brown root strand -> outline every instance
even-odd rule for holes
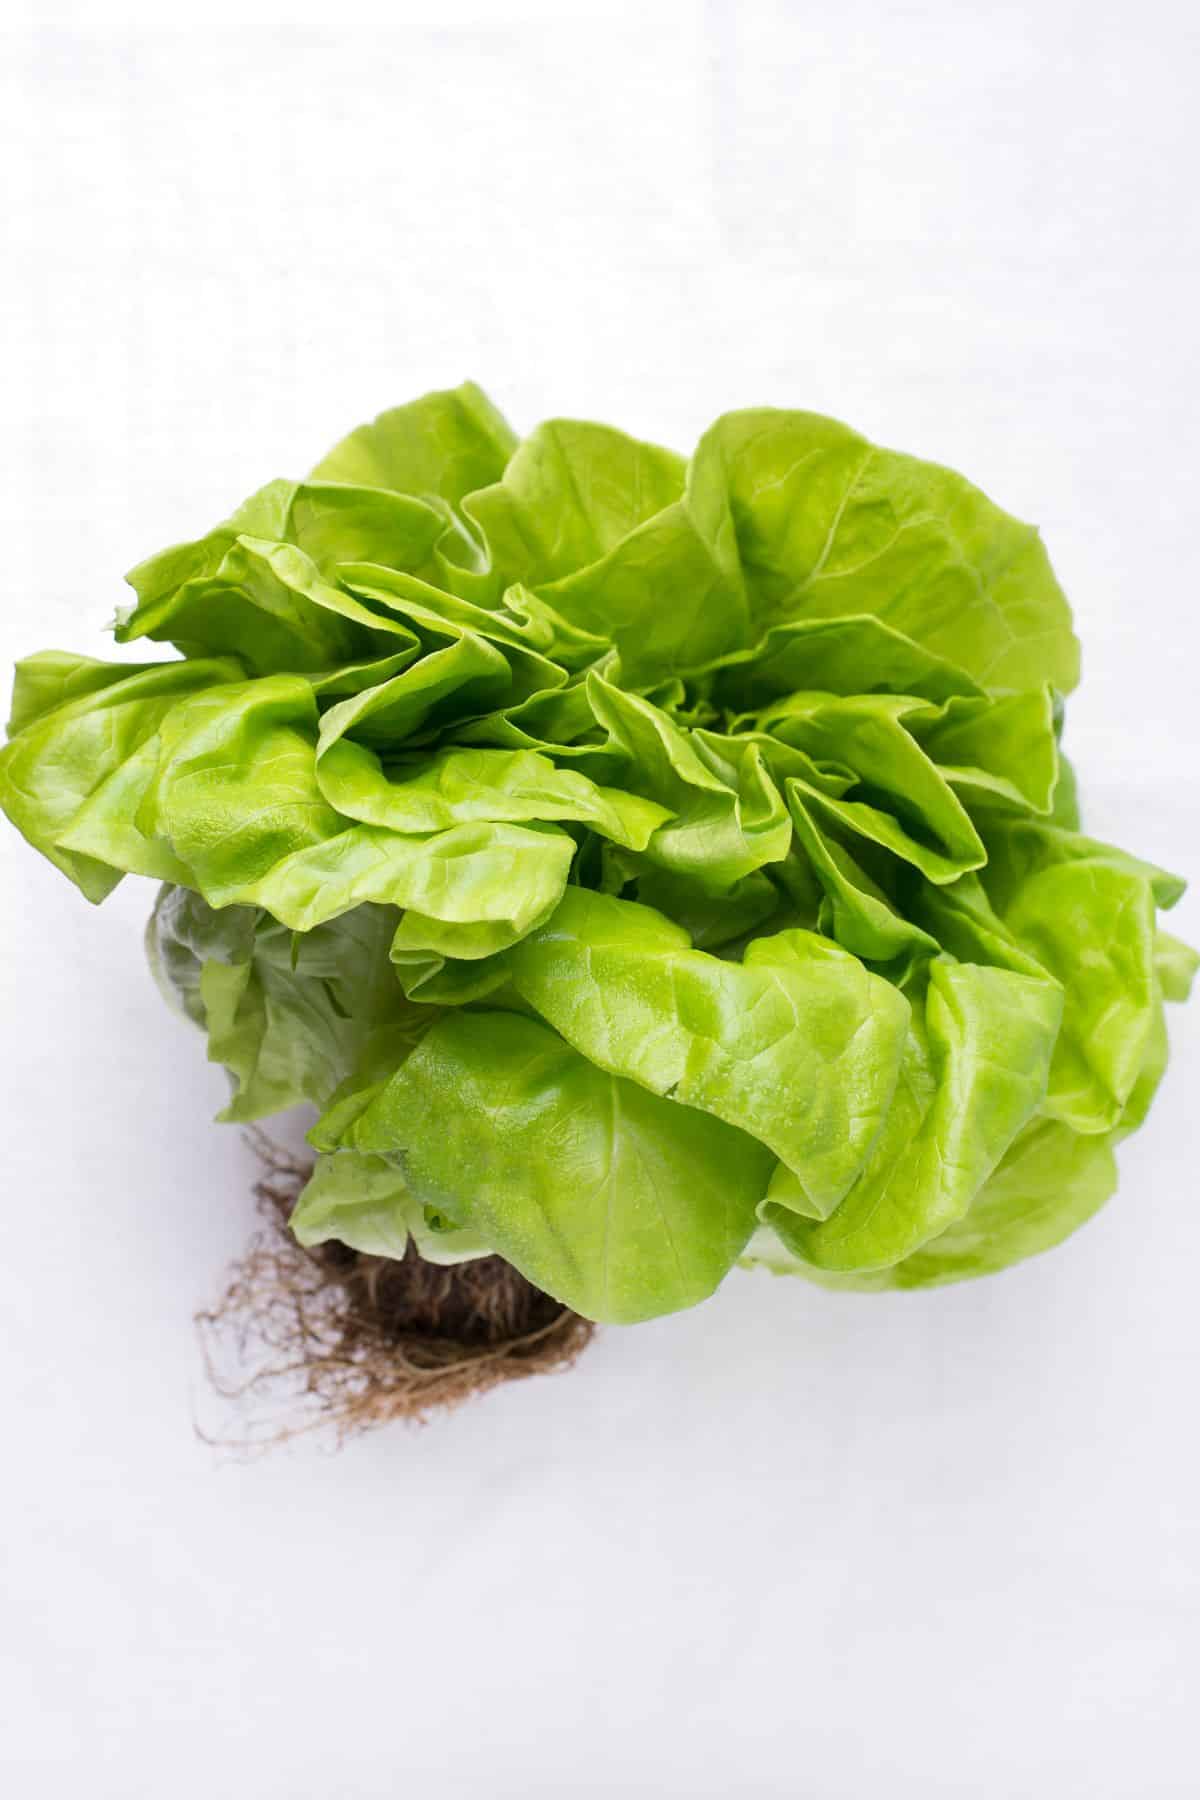
[[[235,1447],[252,1450],[327,1426],[339,1440],[394,1420],[417,1422],[509,1381],[569,1368],[589,1342],[595,1326],[536,1287],[497,1255],[446,1267],[423,1260],[410,1243],[402,1260],[362,1254],[336,1242],[304,1249],[288,1231],[287,1220],[312,1167],[257,1131],[247,1134],[264,1170],[254,1189],[263,1224],[231,1271],[216,1305],[196,1315],[210,1380],[222,1398],[245,1402],[258,1417]],[[264,1422],[263,1411],[282,1410],[282,1424]]]

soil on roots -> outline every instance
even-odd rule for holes
[[[334,1242],[306,1249],[291,1236],[286,1222],[312,1165],[289,1154],[257,1131],[250,1138],[264,1169],[255,1189],[263,1222],[214,1306],[197,1315],[211,1380],[221,1396],[246,1402],[251,1420],[236,1447],[254,1448],[327,1426],[340,1438],[395,1420],[420,1421],[508,1381],[569,1368],[593,1336],[594,1325],[533,1285],[497,1255],[446,1267],[421,1259],[411,1242],[402,1260],[366,1255]]]

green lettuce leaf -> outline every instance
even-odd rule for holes
[[[1078,679],[1078,651],[1067,606],[1035,529],[1012,520],[962,477],[938,465],[877,448],[846,427],[818,415],[761,409],[725,416],[701,442],[691,469],[723,489],[756,626],[769,626],[784,618],[871,614],[990,687],[1020,688],[1050,682],[1066,692]]]
[[[225,1065],[234,1094],[220,1118],[237,1122],[253,1121],[303,1103],[324,1107],[340,1084],[359,1068],[374,1042],[382,1042],[390,1060],[400,1041],[415,1042],[430,1018],[408,1004],[390,968],[390,946],[397,918],[390,909],[365,905],[298,937],[260,910],[236,905],[216,911],[185,887],[162,888],[146,933],[149,962],[168,999],[208,1033],[209,1060]]]
[[[868,1164],[833,1215],[806,1186],[799,1195],[789,1173],[773,1183],[762,1213],[789,1248],[816,1268],[866,1270],[896,1263],[963,1216],[994,1167],[1043,1100],[1062,1007],[1062,994],[1053,982],[998,969],[938,961],[931,965],[922,1017],[914,1012],[895,1100]]]
[[[448,1224],[433,1208],[422,1205],[408,1190],[401,1172],[383,1158],[349,1150],[317,1157],[312,1174],[298,1198],[288,1223],[299,1242],[308,1248],[334,1240],[367,1255],[402,1258],[411,1240],[424,1260],[441,1265],[451,1265],[490,1254],[493,1250],[476,1232]]]
[[[0,805],[27,840],[70,878],[91,901],[100,902],[128,871],[164,880],[186,880],[187,870],[170,849],[142,831],[137,817],[157,768],[161,728],[182,701],[240,675],[238,665],[207,660],[137,666],[91,664],[61,690],[68,696],[52,707],[47,703],[54,690],[44,684],[48,659],[29,659],[14,699],[14,717],[27,720],[0,752]],[[31,699],[31,681],[38,686],[39,700]]]
[[[499,479],[519,442],[511,428],[481,390],[470,381],[455,389],[430,393],[413,402],[388,410],[342,439],[313,469],[311,479],[379,489],[415,496],[434,496],[457,506],[466,495]]]
[[[644,906],[572,888],[549,920],[509,953],[505,963],[516,992],[598,1067],[713,1115],[757,1138],[787,1163],[807,1190],[832,1205],[848,1190],[882,1127],[895,1091],[909,1010],[903,995],[826,939],[796,929],[754,940],[740,965],[694,950],[681,928]]]
[[[713,1291],[746,1245],[771,1164],[770,1152],[714,1117],[682,1107],[600,1069],[540,1023],[509,1013],[455,1013],[441,1016],[392,1078],[348,1127],[341,1142],[349,1148],[397,1158],[409,1193],[490,1244],[537,1285],[589,1317],[625,1324],[695,1304]]]
[[[636,684],[650,673],[693,668],[753,645],[772,627],[790,619],[872,615],[989,686],[1016,688],[1051,682],[1066,692],[1078,680],[1078,651],[1066,603],[1035,530],[1012,520],[969,483],[947,469],[875,447],[854,431],[817,415],[760,409],[725,416],[705,435],[689,465],[684,496],[646,519],[604,554],[540,588],[563,614],[594,630],[606,626],[620,651],[626,680]],[[667,570],[679,600],[667,609],[658,602]]]
[[[317,776],[317,711],[310,687],[299,677],[277,676],[202,694],[201,704],[177,706],[164,728],[159,772],[142,810],[143,827],[167,842],[191,871],[193,884],[212,905],[258,904],[292,930],[307,931],[366,901],[405,907],[449,924],[498,926],[509,941],[549,914],[561,894],[574,848],[571,838],[551,825],[527,826],[485,821],[464,822],[427,835],[410,835],[345,819],[326,802]]]
[[[605,557],[646,521],[678,500],[683,490],[687,463],[675,453],[638,441],[608,427],[566,420],[542,423],[515,450],[499,482],[472,495],[467,509],[489,548],[492,564],[505,585],[518,581],[533,587],[549,584]]]
[[[1176,879],[1098,842],[1048,826],[1004,822],[988,832],[989,861],[982,880],[1009,933],[1065,990],[1065,1010],[1051,1073],[1045,1112],[1085,1134],[1109,1132],[1116,1126],[1137,1079],[1155,1023],[1160,991],[1156,962],[1155,906],[1172,904],[1181,890]]]
[[[993,1273],[1054,1247],[1094,1215],[1115,1190],[1118,1172],[1109,1139],[1081,1136],[1056,1120],[1035,1119],[1020,1133],[963,1216],[920,1249],[895,1264],[878,1269],[840,1272],[808,1263],[768,1226],[761,1227],[743,1259],[747,1266],[763,1265],[779,1273],[799,1274],[824,1286],[862,1291],[928,1287]]]

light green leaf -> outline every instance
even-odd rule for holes
[[[1200,955],[1195,950],[1160,927],[1157,932],[1155,942],[1155,965],[1161,983],[1164,999],[1171,1003],[1184,1003],[1189,997],[1195,975],[1200,965]]]
[[[369,490],[275,483],[265,508],[251,501],[246,519],[232,520],[193,544],[179,546],[137,567],[126,577],[138,595],[138,605],[118,615],[117,641],[145,637],[173,642],[189,655],[198,651],[236,654],[253,671],[318,670],[340,661],[395,651],[397,635],[411,646],[413,635],[372,611],[336,585],[337,562],[388,559],[419,572],[429,566],[434,546],[446,527],[442,515],[419,502]]]
[[[716,674],[713,690],[717,703],[735,712],[751,713],[800,690],[852,695],[883,692],[941,702],[952,696],[978,696],[983,690],[963,671],[870,614],[827,619],[793,619],[774,625],[754,648],[732,651],[709,666]]]
[[[765,1226],[752,1239],[743,1261],[749,1266],[759,1264],[780,1273],[801,1274],[823,1286],[866,1292],[934,1286],[993,1273],[1056,1246],[1093,1216],[1116,1189],[1117,1169],[1109,1138],[1080,1136],[1058,1121],[1036,1118],[1018,1135],[963,1217],[920,1249],[892,1266],[873,1270],[841,1271],[814,1267],[788,1249],[774,1231]]]
[[[96,665],[66,688],[73,696],[50,711],[41,711],[0,750],[0,805],[31,844],[72,879],[91,901],[103,900],[127,870],[173,880],[184,873],[177,859],[140,828],[134,815],[155,766],[155,740],[162,724],[178,703],[239,675],[237,664],[197,660],[126,668],[109,666],[112,677],[101,684]],[[29,716],[31,703],[27,684],[19,695],[21,713]],[[35,675],[35,683],[47,672],[45,661]],[[43,686],[38,703],[49,697]]]
[[[498,480],[518,441],[502,416],[473,381],[454,389],[431,392],[412,402],[385,411],[341,440],[312,470],[312,480],[347,483],[412,495],[434,495],[456,506],[467,493]]]
[[[590,1318],[627,1324],[696,1303],[715,1289],[746,1243],[771,1163],[768,1151],[730,1127],[605,1073],[534,1020],[507,1013],[458,1013],[441,1017],[393,1078],[350,1125],[342,1141],[354,1149],[398,1157],[411,1194],[479,1235],[537,1285]]]
[[[871,614],[990,688],[1039,687],[1047,681],[1068,692],[1078,680],[1078,651],[1066,602],[1035,530],[1012,519],[962,477],[935,464],[877,448],[846,427],[819,415],[763,409],[725,415],[701,441],[691,467],[691,480],[708,464],[722,470],[740,565],[755,622],[761,630],[783,619]]]
[[[1055,1120],[1037,1119],[1023,1130],[963,1217],[924,1248],[891,1271],[896,1286],[909,1288],[933,1285],[994,1272],[1057,1245],[1095,1214],[1115,1190],[1117,1174],[1111,1147],[1107,1139],[1082,1137]]]
[[[1172,877],[1095,841],[1051,828],[1016,823],[995,826],[987,832],[989,862],[982,881],[1010,936],[1062,985],[1066,995],[1063,1026],[1052,1069],[1045,1112],[1084,1133],[1105,1133],[1116,1127],[1140,1071],[1155,1018],[1159,989],[1155,965],[1155,897],[1169,905],[1182,886]]]
[[[812,1202],[803,1212],[795,1208],[786,1183],[773,1184],[761,1214],[794,1253],[819,1268],[833,1270],[875,1269],[895,1264],[960,1219],[1002,1155],[1042,1101],[1062,1009],[1062,995],[1053,983],[1001,970],[937,961],[931,964],[923,1018],[914,1012],[896,1097],[866,1168],[831,1216],[809,1184],[801,1184]]]
[[[1059,775],[1054,696],[1049,687],[1000,697],[948,699],[935,715],[913,713],[907,724],[926,754],[967,805],[1011,806],[1044,814],[1050,812]]]
[[[332,742],[319,758],[318,779],[324,795],[343,815],[406,834],[428,834],[470,822],[574,821],[586,824],[605,837],[630,849],[643,850],[652,834],[670,815],[667,808],[618,789],[601,787],[575,771],[558,769],[548,758],[533,752],[454,748],[394,768],[389,778],[377,753],[347,739]]]
[[[903,955],[936,953],[936,940],[902,914],[844,844],[819,822],[798,783],[788,783],[790,808],[800,845],[827,899],[829,932],[842,947],[869,961],[886,962]]]
[[[600,1067],[725,1120],[764,1142],[795,1171],[807,1190],[831,1203],[845,1193],[862,1166],[888,1111],[894,1090],[909,1009],[903,995],[836,946],[805,931],[787,931],[752,942],[741,966],[693,950],[684,931],[647,907],[571,888],[550,920],[507,955],[515,990],[572,1044]]]
[[[713,895],[701,881],[654,866],[642,866],[642,859],[634,859],[638,902],[663,914],[686,931],[696,949],[715,951],[760,931],[777,916],[782,924],[794,922],[783,916],[789,909],[777,886],[762,871],[752,872],[723,892]]]
[[[18,660],[15,666],[11,709],[6,732],[12,737],[59,708],[162,665],[105,662],[63,651],[47,650]]]
[[[268,674],[280,668],[319,673],[338,663],[386,655],[411,661],[418,651],[417,637],[398,622],[372,613],[359,601],[323,580],[311,560],[295,547],[242,537],[235,541],[213,576],[187,582],[162,601],[136,610],[116,632],[119,642],[142,636],[173,642],[189,655],[210,651],[235,653],[249,672]]]
[[[721,894],[763,865],[783,859],[791,844],[791,826],[785,805],[768,772],[761,751],[753,741],[727,740],[725,756],[697,734],[683,731],[649,701],[621,691],[594,674],[588,678],[588,699],[597,722],[608,732],[611,747],[628,760],[624,781],[634,792],[668,810],[671,816],[646,847],[647,860],[671,873],[691,878],[710,893]]]
[[[510,942],[549,913],[562,891],[575,846],[569,836],[552,826],[473,822],[420,838],[345,820],[322,797],[317,779],[315,702],[308,684],[298,677],[279,676],[216,691],[176,708],[164,725],[162,767],[145,813],[147,826],[170,843],[211,905],[255,904],[294,930],[307,931],[365,901],[407,907],[450,924],[503,923]]]
[[[567,420],[553,420],[540,425],[516,449],[499,483],[472,495],[466,509],[486,540],[492,565],[505,584],[518,581],[532,586],[551,583],[605,557],[648,519],[676,501],[682,495],[686,464],[677,454],[639,441],[609,427]]]
[[[540,592],[566,618],[582,629],[608,633],[619,654],[622,683],[630,687],[644,686],[676,671],[708,668],[714,660],[757,639],[737,564],[736,544],[724,497],[719,493],[693,494],[646,521],[598,561],[547,586]]]
[[[221,1118],[249,1122],[305,1102],[322,1106],[360,1063],[375,1035],[402,1025],[415,1034],[424,1024],[403,996],[388,957],[397,916],[390,909],[363,906],[298,938],[257,909],[236,906],[216,911],[186,889],[166,887],[161,892],[148,929],[147,948],[160,985],[209,1036],[209,1059],[226,1066],[235,1094]]]
[[[939,887],[923,882],[911,894],[909,904],[911,915],[948,953],[963,962],[1008,969],[1037,978],[1049,975],[1041,963],[1016,939],[990,905],[980,877],[970,872],[953,883]]]
[[[948,880],[982,864],[986,851],[969,816],[940,771],[911,734],[907,721],[930,710],[926,703],[884,694],[847,698],[799,692],[764,713],[761,726],[782,743],[796,747],[820,764],[832,763],[854,771],[858,784],[847,799],[830,799],[817,792],[817,805],[836,819],[918,867],[932,881]],[[811,791],[808,783],[793,777],[799,792]]]
[[[335,1155],[320,1155],[290,1217],[289,1225],[298,1242],[308,1248],[334,1240],[364,1254],[398,1259],[404,1256],[410,1237],[422,1259],[440,1265],[452,1265],[491,1254],[491,1248],[473,1231],[457,1228],[439,1228],[430,1222],[429,1211],[409,1193],[400,1171],[381,1157],[343,1150]]]

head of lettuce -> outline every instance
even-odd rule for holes
[[[1115,1187],[1114,1147],[1143,1120],[1167,1060],[1163,1003],[1184,998],[1197,958],[1157,925],[1181,881],[1083,833],[1059,734],[1079,660],[1068,607],[1038,537],[949,470],[880,448],[823,416],[759,408],[719,418],[688,460],[599,424],[553,420],[520,441],[479,390],[470,384],[387,412],[340,442],[305,481],[272,481],[215,530],[135,567],[115,637],[174,647],[137,663],[42,651],[18,665],[0,803],[20,832],[96,902],[128,872],[162,883],[147,937],[155,973],[232,1078],[227,1119],[251,1122],[303,1101],[317,1107],[315,1170],[290,1219],[299,1242],[449,1262],[495,1254],[587,1319],[632,1323],[697,1303],[740,1261],[757,1261],[844,1288],[916,1287],[992,1271],[1056,1243],[1095,1211]]]

